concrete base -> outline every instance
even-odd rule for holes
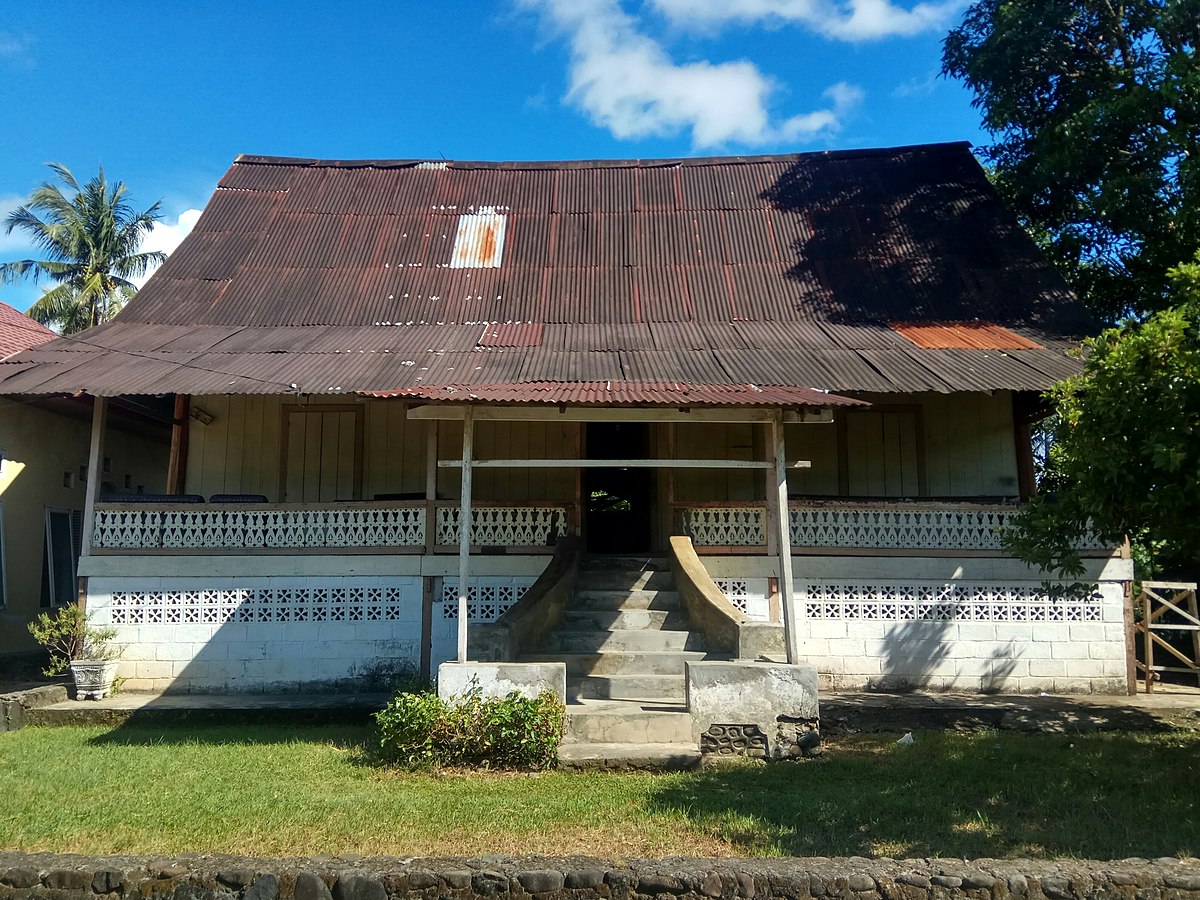
[[[438,667],[438,696],[447,701],[467,693],[477,684],[484,697],[504,697],[514,692],[533,699],[545,691],[552,691],[564,704],[566,697],[566,667],[564,663],[542,662],[533,663],[459,662],[445,662]]]
[[[810,666],[765,662],[727,661],[700,661],[687,664],[687,698],[694,738],[699,742],[702,752],[719,755],[746,755],[770,758],[783,758],[811,754],[819,743],[819,718],[816,669]]]

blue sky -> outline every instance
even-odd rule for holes
[[[164,219],[151,240],[155,249],[173,249],[236,154],[357,158],[539,159],[667,157],[789,152],[956,140],[985,141],[966,90],[937,76],[941,41],[967,4],[952,0],[438,0],[423,2],[280,0],[49,4],[0,0],[0,97],[7,125],[0,141],[0,215],[14,207],[48,174],[43,163],[60,160],[85,179],[102,163],[110,176],[126,181],[139,208],[161,199]],[[42,288],[0,285],[0,299],[25,310]],[[30,251],[0,227],[0,260],[22,258]]]

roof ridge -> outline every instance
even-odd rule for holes
[[[972,145],[969,140],[870,148],[808,151],[783,154],[773,154],[643,159],[592,159],[524,161],[477,161],[422,158],[380,159],[327,159],[248,154],[240,154],[234,159],[234,164],[322,168],[409,168],[433,162],[455,169],[509,169],[513,170],[567,168],[654,168],[670,166],[704,166],[749,164],[792,161],[803,158],[842,159],[877,157],[922,151],[945,152],[969,150]]]

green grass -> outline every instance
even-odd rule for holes
[[[416,855],[519,853],[626,855],[869,855],[1014,856],[1111,858],[1189,854],[1200,851],[1200,735],[1192,733],[1047,736],[921,733],[913,746],[895,745],[895,736],[858,736],[828,741],[822,759],[762,767],[735,765],[692,774],[407,774],[375,767],[364,749],[373,740],[369,729],[341,727],[249,728],[244,726],[172,728],[127,725],[117,728],[31,728],[0,736],[0,849],[111,853],[229,852],[262,855],[341,853]]]

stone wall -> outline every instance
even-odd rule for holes
[[[787,859],[783,860],[685,859],[609,861],[589,858],[362,859],[353,857],[275,860],[201,856],[170,858],[93,857],[0,853],[0,898],[7,900],[125,900],[398,900],[403,897],[424,900],[676,900],[752,900],[826,898],[833,900],[1172,900],[1200,899],[1200,860],[1128,859],[1117,862],[1000,860]]]

